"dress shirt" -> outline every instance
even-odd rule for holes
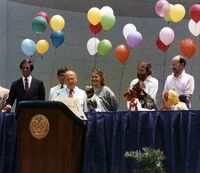
[[[144,80],[144,82],[145,86],[144,91],[151,96],[154,100],[156,103],[156,97],[158,89],[158,80],[150,75]],[[134,86],[134,85],[138,83],[139,79],[137,78],[133,80],[132,80],[130,84],[130,88]]]
[[[87,112],[88,111],[87,102],[87,96],[84,90],[81,89],[76,86],[73,90],[73,98],[77,98],[75,99],[79,100],[81,106],[84,112]],[[67,86],[66,88],[63,88],[60,93],[60,96],[64,96],[64,97],[66,96],[68,98],[70,90]]]
[[[51,101],[55,100],[58,95],[60,94],[61,90],[62,90],[67,87],[66,86],[64,83],[63,87],[63,89],[61,84],[59,84],[55,86],[50,89],[49,95],[49,99],[47,100]]]
[[[164,93],[169,91],[171,89],[175,89],[175,90],[179,97],[179,95],[184,95],[188,97],[189,98],[189,102],[193,94],[194,90],[194,85],[195,85],[193,76],[189,75],[190,74],[185,73],[185,69],[178,77],[175,77],[173,73],[167,77],[164,87],[163,94],[164,96]]]

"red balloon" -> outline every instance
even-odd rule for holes
[[[161,51],[166,52],[170,46],[170,43],[169,45],[165,45],[160,39],[161,38],[157,37],[156,42],[157,47],[158,47]]]
[[[102,29],[101,23],[96,24],[98,25],[92,25],[90,22],[89,27],[90,31],[94,34],[97,35],[95,34],[99,33]]]
[[[120,62],[122,64],[123,64],[128,60],[129,54],[129,48],[125,45],[118,45],[115,50],[115,55]]]
[[[44,17],[47,21],[49,24],[49,17],[47,13],[45,12],[39,12],[35,15],[37,16],[41,16]]]
[[[191,6],[189,12],[191,18],[197,23],[200,21],[200,4],[195,4]]]
[[[180,43],[180,50],[182,53],[184,55],[189,58],[190,58],[194,55],[196,51],[197,45],[195,41],[189,38],[185,39],[183,39]]]

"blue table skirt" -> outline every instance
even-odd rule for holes
[[[144,146],[148,146],[161,149],[164,153],[166,158],[165,166],[168,173],[200,173],[200,111],[161,111],[163,112],[155,111],[150,112],[119,112],[97,113],[91,113],[87,114],[88,119],[85,150],[84,167],[84,173],[132,173],[132,160],[124,158],[123,154],[127,151],[137,150]],[[4,114],[0,114],[0,173],[13,173],[17,172],[16,139],[16,122],[14,113]]]

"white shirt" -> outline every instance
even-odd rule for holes
[[[185,69],[178,77],[175,77],[173,73],[167,77],[164,87],[163,94],[164,96],[164,93],[169,91],[171,89],[175,89],[176,92],[178,96],[180,95],[184,95],[188,97],[189,98],[191,98],[193,94],[194,90],[194,80],[193,76],[189,75],[190,74],[185,73]]]
[[[144,82],[145,86],[144,91],[151,96],[154,100],[156,103],[156,97],[158,89],[158,80],[150,75],[144,80]],[[139,79],[137,78],[133,80],[132,80],[130,84],[130,88],[131,88],[136,84],[138,83]]]
[[[54,101],[56,98],[60,93],[62,89],[67,87],[66,86],[64,83],[63,88],[62,87],[61,89],[61,84],[59,84],[55,86],[50,89],[49,95],[49,99],[47,100],[52,101]]]
[[[30,75],[27,77],[22,76],[23,84],[25,90],[25,78],[29,79],[28,80],[28,88],[30,88],[32,80],[32,76]]]
[[[87,112],[88,111],[87,102],[87,96],[84,90],[81,89],[76,86],[73,90],[73,98],[77,98],[75,99],[79,100],[81,106],[84,112]],[[69,91],[71,90],[67,87],[65,88],[63,88],[60,93],[59,96],[63,96],[66,97],[64,96],[68,97],[69,95]]]

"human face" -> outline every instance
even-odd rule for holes
[[[95,88],[99,88],[101,85],[101,80],[102,80],[100,75],[94,72],[93,74],[92,72],[91,80],[92,86]]]
[[[139,80],[144,81],[148,75],[146,70],[146,66],[144,64],[140,64],[137,69],[137,76]]]
[[[59,81],[59,82],[61,85],[65,84],[65,75],[67,74],[63,73],[60,73],[57,77]]]
[[[22,75],[25,77],[27,77],[31,75],[31,71],[32,71],[30,66],[32,66],[28,63],[27,62],[23,63],[21,67]]]
[[[72,72],[73,71],[69,71],[67,72],[66,73],[66,84],[69,89],[74,89],[77,84],[77,80],[78,82],[77,77],[76,73]]]
[[[173,58],[171,62],[171,68],[175,76],[177,76],[182,73],[182,72],[184,68],[183,63],[182,65],[179,61],[179,58]]]

